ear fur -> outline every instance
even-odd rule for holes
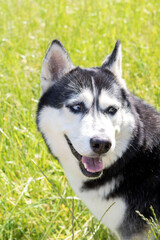
[[[121,44],[120,40],[117,40],[116,44],[115,45],[114,49],[110,55],[108,55],[106,59],[103,63],[102,68],[106,68],[110,70],[117,78],[117,80],[122,87],[125,88],[126,88],[126,84],[124,79],[122,79],[122,55]]]
[[[70,59],[70,58],[61,42],[57,40],[53,40],[43,60],[43,61],[41,73],[40,79],[41,77],[41,82],[42,94],[48,90],[54,83],[54,81],[55,81],[62,77],[68,72],[74,68],[74,67]]]

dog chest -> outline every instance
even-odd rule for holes
[[[92,189],[94,190],[83,189],[83,191],[81,187],[77,187],[74,183],[70,183],[72,187],[76,193],[89,209],[97,219],[101,221],[104,225],[114,231],[119,228],[123,221],[126,209],[126,205],[125,200],[119,197],[107,199],[107,197],[110,193],[110,192],[114,190],[116,183],[113,179],[110,183],[106,183],[106,184],[98,188]]]

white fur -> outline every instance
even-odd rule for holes
[[[42,132],[45,136],[47,143],[51,149],[53,154],[58,157],[67,176],[72,188],[75,192],[82,200],[88,207],[98,220],[102,220],[103,224],[115,231],[119,226],[122,222],[126,207],[125,202],[120,198],[110,199],[108,202],[105,198],[110,192],[119,182],[119,178],[118,180],[114,179],[111,183],[106,184],[97,191],[93,190],[89,191],[85,191],[81,190],[82,185],[83,181],[88,178],[82,174],[79,167],[78,160],[73,156],[63,135],[63,132],[60,132],[61,124],[62,124],[60,120],[63,114],[61,110],[54,109],[50,107],[44,107],[39,116],[39,126]],[[53,129],[53,118],[54,120],[54,126],[57,125]],[[63,151],[61,150],[63,145]],[[111,207],[112,203],[114,205]]]
[[[77,192],[77,194],[87,206],[97,219],[102,221],[101,222],[106,226],[109,227],[112,231],[116,231],[120,225],[122,223],[126,208],[126,205],[124,201],[120,198],[115,198],[107,200],[104,198],[102,198],[98,191],[92,190],[89,191],[81,192]]]
[[[81,155],[90,156],[92,155],[92,150],[89,141],[92,137],[102,134],[108,137],[112,141],[112,146],[108,153],[102,158],[104,168],[109,166],[119,158],[127,148],[127,145],[135,125],[134,119],[131,113],[120,108],[114,117],[108,117],[103,114],[95,114],[93,115],[91,111],[86,115],[82,119],[80,114],[74,114],[69,111],[68,108],[64,107],[60,109],[55,109],[52,107],[46,106],[41,111],[39,115],[39,126],[40,130],[44,135],[47,142],[53,154],[58,157],[71,185],[75,192],[82,200],[99,220],[102,218],[102,223],[113,230],[116,230],[120,225],[122,223],[126,207],[125,201],[120,198],[115,198],[106,200],[107,195],[120,183],[120,179],[113,179],[112,182],[108,183],[96,190],[81,191],[81,188],[84,181],[88,178],[80,171],[78,160],[73,155],[64,136],[66,133],[74,147]],[[99,97],[100,107],[104,108],[110,105],[120,106],[117,100],[105,91],[103,91]],[[92,93],[86,88],[82,93],[71,100],[73,102],[78,99],[84,101],[88,108],[91,107],[93,99]],[[102,128],[104,129],[103,134],[98,130]],[[114,203],[115,203],[107,212],[105,211]],[[102,215],[106,212],[106,215]]]
[[[95,78],[91,77],[92,86],[93,90],[93,97],[96,98],[97,93],[95,85],[94,79]]]
[[[64,136],[66,133],[76,151],[83,156],[90,157],[94,154],[90,145],[90,139],[94,137],[105,138],[111,141],[112,146],[108,152],[102,156],[103,168],[106,168],[110,166],[121,157],[126,150],[134,129],[135,127],[135,121],[131,112],[122,107],[120,102],[108,90],[102,90],[99,96],[93,77],[91,79],[93,92],[89,89],[84,89],[78,94],[73,96],[68,100],[66,99],[65,105],[79,102],[83,102],[88,111],[82,118],[82,114],[74,114],[64,105],[60,110],[50,106],[46,106],[41,109],[38,116],[38,125],[41,132],[44,135],[46,142],[54,155],[58,158],[74,191],[87,206],[95,216],[98,219],[106,226],[115,231],[119,228],[123,221],[127,206],[124,200],[120,197],[107,199],[107,197],[123,180],[121,175],[116,178],[93,190],[86,190],[82,188],[85,181],[89,178],[83,174],[79,166],[79,162],[72,153],[70,148]],[[41,80],[42,94],[55,83],[53,82],[62,77],[74,67],[68,55],[63,47],[55,42],[49,49],[43,61],[41,76]],[[107,65],[110,58],[110,54],[107,58],[104,65],[112,71],[121,87],[126,88],[125,82],[122,78],[121,60],[122,62],[121,44],[119,46],[116,58],[112,63]],[[113,105],[119,109],[115,115],[104,114],[102,110],[98,112],[96,107],[92,108],[94,100],[98,98],[99,109],[104,110]],[[144,235],[142,236],[134,236],[133,238],[145,239]]]
[[[109,93],[107,90],[102,89],[101,93],[99,97],[99,105],[102,110],[105,110],[107,107],[112,106],[117,106],[118,109],[121,105],[119,101],[114,97],[110,94]]]
[[[115,77],[116,75],[117,81],[120,85],[122,87],[125,89],[127,89],[126,83],[124,79],[122,77],[122,49],[121,44],[120,44],[118,49],[116,59],[112,64],[112,65],[107,66],[108,63],[112,54],[111,52],[110,56],[109,54],[103,63],[104,64],[105,64],[107,68],[109,68],[112,73],[114,73]]]
[[[109,124],[109,127],[114,135],[112,139],[112,145],[114,145],[106,155],[103,160],[104,166],[104,167],[108,167],[112,164],[119,158],[120,158],[125,151],[127,147],[129,139],[131,138],[132,133],[135,126],[135,121],[133,115],[129,112],[124,109],[121,108],[121,105],[116,98],[111,95],[108,91],[104,90],[102,90],[100,95],[99,98],[99,105],[101,109],[105,109],[110,106],[114,106],[118,108],[120,108],[115,115],[116,116],[110,117],[110,122],[112,123],[112,127],[111,128]],[[109,122],[105,122],[106,125]]]
[[[109,66],[110,70],[119,78],[123,77],[122,76],[122,51],[121,44],[120,44],[117,52],[116,61],[114,61],[112,65]],[[104,63],[108,63],[111,55],[113,54],[111,52],[111,54],[107,56],[106,61],[105,59]]]
[[[91,91],[92,90],[90,90],[86,88],[87,89],[83,89],[80,94],[74,96],[70,99],[67,101],[66,99],[67,104],[74,104],[76,102],[84,102],[86,107],[89,109],[92,105],[93,101],[93,95]]]
[[[64,138],[64,133],[68,136],[74,147],[78,153],[84,156],[92,156],[93,154],[90,144],[90,139],[96,136],[104,138],[104,136],[110,140],[112,144],[111,148],[102,158],[104,168],[108,167],[114,163],[118,158],[120,158],[126,149],[133,130],[135,126],[134,118],[132,114],[124,109],[119,109],[115,116],[112,117],[106,116],[102,113],[97,114],[90,111],[82,119],[80,114],[74,114],[69,111],[68,108],[64,107],[60,109],[55,109],[51,107],[46,107],[41,110],[39,117],[39,126],[41,131],[45,136],[45,138],[52,151],[55,156],[58,156],[63,165],[63,156],[67,156],[71,158],[72,154],[70,150],[68,145],[66,143],[66,147],[68,150],[67,155],[62,150],[61,146],[63,146],[66,141]],[[109,106],[112,102],[117,105],[118,104],[114,98],[108,95],[103,91],[99,98],[101,106],[102,103],[102,107]],[[79,98],[85,100],[85,103],[88,107],[91,106],[93,99],[89,90],[86,90],[79,95]],[[105,96],[108,101],[104,101]],[[99,130],[103,128],[103,132]],[[87,99],[87,94],[89,96]]]

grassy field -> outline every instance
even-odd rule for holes
[[[51,0],[0,0],[0,115],[0,235],[0,239],[9,240],[17,239],[30,240],[39,240],[76,239],[87,240],[92,239],[97,240],[114,239],[106,229],[91,215],[87,209],[75,195],[71,189],[60,165],[50,154],[36,128],[35,119],[37,103],[40,95],[40,82],[39,78],[43,56],[51,41],[55,38],[61,40],[70,54],[74,64],[86,67],[99,66],[112,49],[117,39],[121,39],[123,50],[123,76],[132,92],[154,105],[160,111],[160,14],[159,1],[153,0],[137,0],[133,1],[129,0],[81,0],[69,1]]]

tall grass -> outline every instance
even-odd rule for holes
[[[129,88],[136,94],[155,106],[160,110],[160,59],[159,55],[160,43],[160,17],[159,2],[154,0],[149,1],[145,0],[137,1],[123,0],[97,0],[93,1],[89,0],[74,1],[46,0],[0,0],[0,111],[1,115],[0,122],[0,239],[25,239],[29,240],[38,239],[48,240],[55,239],[114,239],[106,229],[95,220],[84,205],[74,194],[71,189],[60,165],[49,153],[41,137],[36,128],[35,119],[36,108],[40,93],[39,77],[43,56],[52,39],[57,38],[63,43],[70,54],[75,65],[87,67],[100,65],[107,55],[112,49],[116,40],[120,38],[123,46],[123,76],[126,80]]]

